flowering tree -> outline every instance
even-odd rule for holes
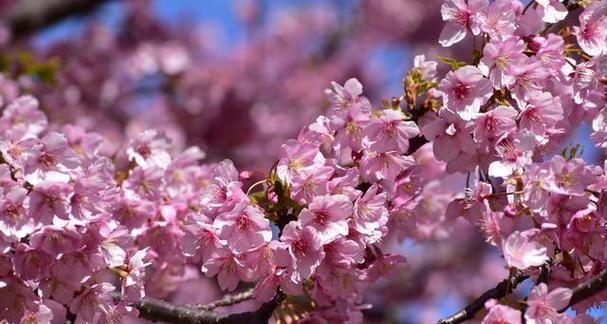
[[[196,94],[196,85],[222,82],[188,71],[192,52],[170,42],[170,32],[158,29],[143,7],[134,1],[130,23],[137,27],[122,35],[125,44],[91,28],[94,55],[130,58],[124,66],[109,60],[85,68],[91,53],[81,53],[55,72],[48,52],[37,58],[17,57],[18,62],[9,64],[1,81],[0,158],[0,318],[9,323],[48,323],[52,322],[119,323],[140,318],[178,323],[251,322],[358,323],[382,309],[375,290],[389,282],[384,294],[397,291],[401,297],[425,298],[433,292],[409,285],[393,285],[403,280],[418,283],[434,268],[458,268],[469,276],[481,275],[474,263],[491,254],[504,277],[498,280],[488,276],[466,306],[438,323],[600,323],[586,312],[607,299],[607,169],[579,158],[580,146],[565,146],[569,135],[584,122],[592,125],[592,141],[600,149],[607,147],[607,1],[530,1],[526,5],[516,0],[446,0],[440,9],[445,25],[437,41],[446,48],[467,40],[465,61],[439,56],[449,71],[439,73],[437,63],[419,54],[403,81],[402,94],[374,105],[364,94],[362,83],[353,77],[324,91],[330,105],[286,141],[261,177],[247,169],[239,172],[231,160],[204,163],[205,152],[196,146],[186,148],[170,136],[170,128],[140,130],[160,121],[155,119],[137,127],[137,94],[148,70],[161,71],[159,117],[185,99],[183,115],[170,120],[186,142],[214,143],[184,131],[202,119],[189,120],[202,100],[214,100],[213,94]],[[192,268],[217,282],[226,295],[208,304],[172,303],[170,296],[180,278],[188,277]],[[413,241],[433,252],[406,258],[400,254],[403,240]],[[66,106],[88,114],[88,124],[77,115],[69,116]],[[290,68],[302,62],[281,52],[275,59],[292,59]],[[148,43],[138,31],[158,31]],[[51,84],[42,80],[50,71],[59,74]],[[248,310],[229,309],[246,301],[253,304]],[[132,49],[128,41],[140,41],[146,45]],[[72,49],[68,42],[48,51]],[[263,146],[263,135],[247,144]],[[226,106],[249,107],[246,103],[235,101]],[[179,40],[195,48],[195,39]],[[448,282],[455,287],[469,283]]]

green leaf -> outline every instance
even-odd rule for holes
[[[584,151],[584,147],[580,144],[576,144],[576,145],[571,144],[563,149],[560,154],[563,157],[568,160],[571,160],[577,158],[581,158],[582,155]]]
[[[465,62],[456,60],[456,59],[451,58],[440,55],[437,55],[437,58],[442,62],[448,65],[454,70],[456,70],[464,66],[469,65]]]

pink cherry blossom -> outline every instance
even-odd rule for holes
[[[409,146],[409,139],[419,135],[419,130],[416,124],[410,121],[403,121],[403,113],[393,110],[383,110],[381,115],[378,119],[373,119],[365,129],[364,134],[366,142],[371,142],[370,148],[376,152],[381,153],[392,151],[396,151],[401,153],[405,153]]]
[[[31,96],[27,95],[18,98],[9,104],[3,112],[0,121],[0,125],[6,125],[2,128],[25,128],[26,136],[30,137],[39,135],[48,125],[48,121],[44,113],[39,110],[39,104],[38,100]]]
[[[563,111],[557,98],[552,97],[549,93],[543,92],[529,94],[529,99],[526,105],[523,107],[519,117],[520,121],[520,127],[523,129],[527,129],[534,134],[539,142],[545,139],[549,131],[554,131],[554,127],[559,121],[563,119]]]
[[[486,10],[480,12],[476,21],[481,31],[487,33],[491,39],[500,39],[507,38],[515,33],[516,26],[515,21],[516,13],[513,7],[516,6],[516,2],[507,0],[498,0],[491,3]]]
[[[356,201],[354,205],[353,222],[354,228],[364,236],[367,243],[370,244],[377,243],[387,230],[386,226],[389,216],[388,211],[385,206],[386,197],[386,193],[379,193],[379,187],[373,184],[361,198]]]
[[[100,284],[96,284],[79,293],[69,306],[70,311],[74,314],[78,314],[76,321],[87,322],[96,322],[102,313],[106,311],[108,305],[112,303],[111,295],[107,294],[115,288],[109,283],[102,283]]]
[[[224,160],[216,165],[213,171],[213,180],[202,192],[200,200],[200,204],[202,209],[208,217],[214,217],[219,213],[228,210],[237,204],[246,200],[245,194],[242,190],[242,185],[238,180],[238,173],[232,161]]]
[[[24,168],[26,163],[33,160],[38,153],[39,155],[39,143],[36,138],[28,137],[23,128],[18,128],[14,129],[8,130],[1,135],[2,140],[0,143],[0,151],[7,162],[14,167],[22,169]]]
[[[498,324],[503,323],[518,324],[522,323],[521,315],[520,311],[510,307],[503,305],[498,305],[494,299],[486,301],[485,306],[489,311],[483,319],[482,324]]]
[[[53,255],[47,253],[41,249],[34,248],[22,243],[17,248],[15,255],[15,268],[21,277],[27,280],[34,280],[39,279],[48,273],[48,265],[52,263],[53,259]]]
[[[535,37],[530,45],[537,51],[536,57],[542,62],[543,62],[545,67],[555,71],[559,71],[566,63],[566,59],[560,54],[564,51],[565,43],[562,37],[554,34],[550,34],[546,37]]]
[[[272,299],[276,294],[279,287],[284,291],[290,294],[299,295],[302,293],[302,287],[293,276],[292,261],[291,256],[286,245],[281,242],[273,241],[268,244],[267,248],[260,249],[260,251],[267,251],[259,261],[263,262],[258,265],[258,268],[264,265],[263,261],[267,261],[269,266],[264,278],[259,281],[253,293],[257,301],[267,301]]]
[[[236,288],[240,280],[247,280],[250,275],[249,271],[245,267],[243,261],[238,258],[239,257],[226,250],[220,250],[219,252],[211,256],[210,259],[203,264],[202,270],[207,276],[211,277],[217,275],[219,285],[222,290],[232,291]]]
[[[73,229],[63,227],[47,226],[41,231],[36,232],[32,234],[30,241],[33,247],[47,252],[52,255],[56,255],[66,253],[73,252],[80,248],[82,243],[80,233]]]
[[[69,217],[68,211],[69,195],[71,194],[72,190],[71,186],[65,183],[59,182],[43,182],[34,187],[30,197],[28,215],[37,221],[46,224],[51,223],[53,216],[56,216],[63,219],[68,219]]]
[[[433,80],[437,74],[437,67],[438,63],[434,61],[430,61],[426,60],[425,54],[415,55],[414,62],[414,68],[420,71],[422,79],[429,81]]]
[[[135,302],[142,299],[145,294],[144,291],[144,282],[145,268],[151,264],[145,260],[148,256],[148,249],[143,249],[128,254],[125,259],[125,266],[119,270],[125,271],[125,275],[121,279],[121,293],[125,300]]]
[[[141,133],[133,140],[131,142],[127,151],[127,155],[129,159],[134,160],[136,164],[145,168],[151,165],[158,166],[165,169],[171,161],[171,157],[168,151],[170,144],[170,140],[163,133],[159,133],[154,130],[149,130]]]
[[[605,18],[605,12],[607,9],[607,4],[601,1],[597,1],[589,4],[579,16],[580,26],[574,26],[574,28],[579,46],[589,55],[594,56],[604,54],[607,47],[607,18]]]
[[[359,105],[365,107],[369,105],[367,99],[361,96],[363,91],[363,86],[355,77],[347,80],[343,86],[342,86],[335,82],[331,82],[332,90],[328,89],[324,91],[332,98],[333,104],[329,115],[339,115],[345,112],[350,105]]]
[[[529,132],[521,132],[520,134],[516,135],[512,133],[498,142],[495,151],[500,159],[491,163],[488,168],[488,172],[490,176],[506,178],[511,175],[514,171],[518,170],[531,162],[531,151],[537,144],[535,136]]]
[[[28,313],[37,311],[37,306],[35,303],[37,297],[31,289],[22,280],[12,275],[11,276],[0,278],[0,293],[3,297],[0,301],[0,316],[4,319],[12,323],[19,323],[20,319]]]
[[[439,38],[441,45],[448,47],[462,40],[466,35],[469,29],[473,35],[478,35],[480,30],[476,22],[477,16],[479,12],[487,7],[487,1],[483,0],[475,0],[468,2],[461,0],[448,0],[442,5],[441,9],[442,19],[448,22],[443,29]]]
[[[18,233],[21,228],[29,222],[23,205],[27,194],[27,189],[17,187],[13,187],[8,191],[4,193],[4,197],[0,198],[0,231],[9,236],[15,235],[20,236],[24,236]]]
[[[564,4],[557,0],[536,0],[543,12],[542,19],[544,22],[551,23],[556,23],[566,18],[568,11]]]
[[[348,228],[347,219],[352,215],[353,207],[352,203],[347,196],[341,195],[326,195],[315,197],[308,207],[301,212],[299,216],[300,221],[303,226],[309,226],[314,227],[324,244],[326,244],[341,236],[348,235]]]
[[[149,305],[175,303],[181,311],[212,297],[216,281],[223,292],[255,287],[242,304],[212,311],[221,315],[251,310],[251,319],[280,303],[264,322],[353,323],[390,320],[390,310],[406,310],[395,319],[435,323],[446,294],[458,300],[474,299],[505,280],[521,279],[520,289],[485,304],[485,310],[466,314],[481,323],[596,323],[588,309],[604,306],[607,293],[593,291],[583,302],[575,298],[590,280],[604,280],[607,207],[607,171],[601,151],[607,147],[607,73],[605,0],[572,3],[559,0],[449,0],[440,2],[362,0],[346,7],[313,4],[277,10],[249,0],[239,22],[247,33],[219,52],[215,30],[188,25],[170,27],[154,17],[154,7],[143,1],[125,4],[119,29],[84,18],[82,32],[39,47],[35,31],[14,35],[10,15],[18,1],[0,1],[0,44],[3,50],[0,80],[0,302],[0,318],[9,323],[44,322],[112,323],[133,322],[138,315],[158,321]],[[389,59],[397,50],[387,43],[405,44],[406,53],[423,50],[403,76]],[[438,51],[427,38],[434,34],[440,5],[445,26],[438,44],[459,46]],[[592,124],[594,147],[584,141],[585,124]],[[440,53],[441,64],[427,59]]]
[[[523,40],[515,36],[501,41],[493,41],[488,43],[485,47],[483,52],[483,56],[479,64],[479,69],[484,75],[489,77],[495,89],[499,89],[503,87],[509,87],[513,85],[515,80],[515,72],[512,67],[519,64],[526,57],[523,53],[525,49],[525,44]]]
[[[567,306],[571,298],[572,294],[571,289],[561,287],[548,291],[548,286],[544,283],[540,283],[531,290],[528,300],[527,299],[528,307],[525,313],[525,319],[527,323],[534,324],[541,324],[556,323],[567,320],[568,316],[558,312]]]
[[[296,278],[300,282],[309,277],[316,269],[319,266],[325,255],[322,249],[323,243],[323,239],[315,228],[311,226],[306,226],[298,229],[299,225],[295,222],[291,222],[284,227],[281,237],[281,241],[289,244],[289,252],[293,259]]]
[[[454,160],[460,155],[467,154],[474,154],[475,144],[473,140],[468,134],[471,124],[460,118],[457,114],[448,109],[444,109],[439,112],[439,118],[426,125],[423,129],[423,133],[426,138],[434,141],[433,150],[434,156],[439,160],[447,162]]]
[[[529,94],[540,92],[543,90],[543,86],[550,75],[549,70],[544,66],[542,61],[535,57],[523,59],[523,63],[512,65],[511,70],[514,75],[515,81],[511,88],[512,94],[519,106],[524,106],[526,100]]]
[[[475,126],[473,134],[476,141],[479,142],[494,143],[499,142],[502,138],[515,129],[516,125],[515,119],[519,113],[513,108],[509,106],[499,106],[483,114],[474,121]]]
[[[233,210],[219,214],[214,220],[213,225],[219,231],[219,238],[227,241],[230,248],[236,253],[241,253],[258,247],[265,243],[269,242],[272,237],[272,234],[269,225],[269,221],[263,217],[263,211],[254,205],[244,203],[235,206]]]
[[[589,168],[583,160],[579,159],[566,160],[561,156],[554,156],[547,166],[552,172],[554,178],[547,182],[545,188],[550,191],[558,193],[573,195],[583,195],[585,189],[594,181],[595,177],[592,170]]]
[[[402,171],[414,165],[413,159],[409,156],[405,156],[399,155],[395,152],[387,152],[385,153],[373,153],[363,156],[360,163],[360,170],[362,179],[366,181],[384,181],[387,185],[391,184]]]
[[[292,141],[282,146],[283,153],[282,154],[283,157],[279,160],[276,170],[278,176],[285,181],[291,181],[300,172],[305,170],[318,168],[324,164],[324,159],[322,155],[314,145]]]
[[[331,178],[334,172],[333,168],[329,166],[325,166],[314,170],[304,171],[292,180],[292,189],[291,194],[293,199],[303,204],[311,202],[315,196],[319,196],[326,193],[326,184]]]
[[[528,230],[523,232],[516,231],[510,234],[507,239],[503,243],[503,247],[504,257],[509,266],[522,270],[524,270],[530,267],[537,267],[543,265],[548,259],[546,247],[541,246],[538,242],[533,239],[533,236],[537,235],[537,230]]]
[[[484,77],[482,73],[478,68],[471,66],[465,66],[455,71],[449,72],[445,78],[440,83],[438,88],[442,93],[444,107],[449,109],[458,113],[462,119],[467,120],[474,119],[478,114],[482,105],[486,103],[493,93],[490,81]]]

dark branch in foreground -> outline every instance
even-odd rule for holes
[[[224,314],[210,310],[181,305],[175,305],[165,301],[157,299],[145,297],[139,303],[132,305],[138,309],[140,318],[156,321],[160,321],[179,324],[198,324],[217,323],[230,324],[234,323],[263,324],[267,323],[273,313],[275,308],[281,303],[284,298],[283,293],[278,293],[276,297],[270,301],[262,305],[258,310],[249,312],[233,314]],[[225,298],[218,301],[223,306],[228,306],[243,301],[237,298],[235,302],[231,304],[221,303]],[[118,294],[115,298],[121,298]],[[212,302],[210,305],[216,304]]]
[[[81,14],[93,11],[100,5],[109,0],[21,0],[10,6],[7,13],[2,15],[3,22],[8,25],[14,38],[19,38],[53,24],[67,17],[77,14]]]
[[[498,299],[504,297],[512,292],[516,287],[520,283],[528,278],[528,276],[521,275],[520,272],[516,272],[509,278],[501,282],[494,288],[487,291],[463,310],[449,317],[439,320],[436,324],[454,324],[461,323],[474,317],[475,314],[483,308],[486,301],[492,298]],[[573,288],[573,294],[568,306],[559,311],[563,312],[570,307],[595,295],[607,289],[607,267],[593,278]]]
[[[485,302],[491,299],[499,299],[511,294],[518,285],[530,276],[524,275],[519,271],[511,273],[510,277],[502,281],[495,287],[483,293],[483,294],[462,310],[446,318],[439,320],[436,324],[452,324],[461,323],[474,317],[474,315],[484,307]]]
[[[574,288],[573,289],[573,294],[568,306],[560,311],[563,311],[572,306],[576,304],[601,292],[607,288],[607,268],[602,270],[598,275],[584,283],[581,284]]]

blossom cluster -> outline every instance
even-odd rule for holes
[[[588,164],[576,155],[579,146],[567,148],[560,154],[553,154],[582,122],[593,124],[592,138],[599,147],[604,147],[604,116],[607,88],[607,36],[607,1],[597,1],[587,4],[579,16],[579,25],[568,26],[570,9],[558,1],[532,1],[525,7],[520,1],[467,1],[449,0],[444,3],[442,13],[447,23],[441,36],[441,45],[451,46],[471,34],[475,44],[480,40],[481,48],[475,51],[472,64],[457,62],[430,95],[443,104],[441,109],[428,115],[422,129],[423,136],[434,142],[434,156],[447,164],[447,171],[478,175],[475,188],[468,188],[465,197],[452,200],[446,212],[448,219],[463,217],[482,230],[488,242],[500,249],[509,268],[537,275],[542,267],[550,267],[551,275],[547,282],[554,289],[549,294],[546,283],[539,283],[530,294],[524,314],[527,323],[565,323],[573,320],[568,316],[559,312],[569,304],[571,288],[595,275],[603,269],[606,259],[604,245],[607,216],[604,212],[604,186],[605,168]],[[482,323],[521,323],[521,310],[492,301],[487,306],[489,312]],[[582,313],[589,307],[604,301],[604,295],[600,294],[574,307]]]
[[[415,198],[423,188],[418,183],[414,190],[411,182],[436,177],[433,162],[411,168],[425,156],[406,156],[410,139],[420,133],[414,122],[404,120],[403,112],[393,109],[373,109],[362,93],[362,84],[351,78],[344,87],[336,84],[328,93],[333,100],[331,111],[303,130],[299,138],[284,145],[283,152],[261,191],[244,193],[242,177],[228,159],[215,165],[199,165],[204,153],[194,147],[178,154],[172,153],[169,139],[163,134],[152,130],[141,133],[111,157],[103,153],[101,136],[68,124],[58,131],[48,129],[48,122],[36,99],[28,95],[19,95],[19,89],[9,80],[5,80],[1,124],[3,128],[0,149],[2,156],[2,196],[0,226],[3,257],[0,293],[8,304],[1,306],[2,316],[11,322],[30,321],[47,322],[61,314],[73,314],[78,323],[109,322],[137,312],[131,306],[146,294],[160,297],[169,288],[161,284],[183,272],[188,263],[199,263],[207,276],[217,276],[221,289],[234,290],[240,281],[258,283],[253,295],[261,302],[271,300],[280,289],[285,293],[296,296],[306,294],[316,305],[317,315],[356,321],[361,318],[361,293],[366,286],[389,273],[395,264],[405,262],[402,256],[383,253],[378,245],[387,236],[391,213],[424,214],[415,210],[424,200]],[[433,76],[435,64],[430,63],[428,74]],[[343,305],[340,312],[335,311],[334,305]]]
[[[411,184],[415,179],[419,180],[426,168],[418,166],[414,156],[406,155],[409,149],[409,140],[420,133],[415,123],[406,119],[402,111],[392,108],[374,109],[367,98],[362,96],[362,85],[355,79],[350,79],[342,86],[333,82],[333,89],[326,91],[332,100],[329,112],[301,131],[299,137],[284,144],[278,161],[263,184],[263,190],[246,196],[233,164],[225,160],[213,170],[212,183],[203,191],[200,216],[188,228],[197,240],[196,248],[203,261],[203,271],[210,276],[217,275],[221,289],[234,290],[239,281],[258,281],[253,294],[260,301],[267,301],[274,297],[278,288],[289,295],[306,296],[316,305],[309,318],[359,322],[362,318],[361,293],[369,284],[390,273],[394,265],[406,261],[402,256],[383,253],[379,245],[388,235],[390,222],[397,222],[396,211],[413,214],[421,199],[417,198],[423,186]],[[436,64],[430,63],[428,75],[433,76]]]
[[[181,250],[182,222],[191,213],[198,209],[198,202],[208,168],[198,163],[205,153],[194,147],[178,154],[169,154],[170,142],[162,133],[147,130],[132,140],[127,147],[110,156],[103,154],[101,136],[68,124],[56,131],[48,128],[48,122],[36,99],[29,95],[19,95],[18,89],[9,88],[6,81],[3,90],[16,89],[14,98],[3,96],[2,127],[0,145],[1,163],[0,247],[2,251],[0,279],[0,316],[12,323],[25,322],[48,323],[52,317],[73,316],[77,323],[113,323],[128,315],[138,314],[131,306],[143,298],[144,290],[156,296],[169,288],[157,280],[183,273],[186,257]]]
[[[39,108],[38,100],[28,95],[22,95],[9,102],[4,95],[2,115],[1,166],[0,248],[2,252],[0,277],[1,317],[11,322],[27,322],[48,323],[52,317],[51,308],[64,308],[63,313],[77,314],[77,322],[111,322],[114,315],[131,312],[128,303],[139,300],[143,288],[142,279],[147,249],[131,248],[127,243],[129,230],[113,217],[116,198],[127,195],[117,185],[114,179],[114,165],[109,158],[98,154],[102,137],[68,125],[59,132],[48,129],[46,116]],[[120,280],[115,280],[124,298],[116,303],[108,292],[116,289],[107,278],[112,269],[120,273]]]

